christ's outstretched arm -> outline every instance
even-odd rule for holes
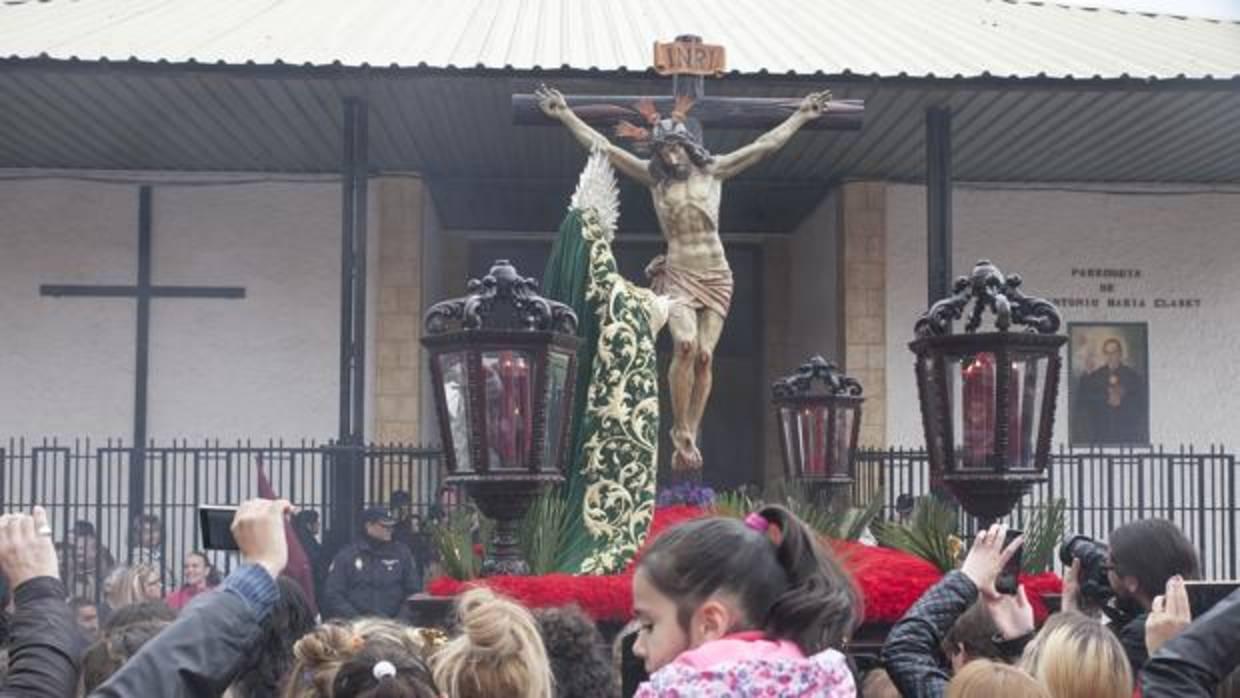
[[[545,114],[562,122],[582,145],[589,151],[597,148],[606,154],[613,165],[626,175],[647,186],[653,186],[655,182],[648,169],[648,161],[641,159],[624,149],[612,143],[604,136],[580,119],[568,106],[562,94],[555,89],[542,85],[536,92],[540,106]]]
[[[714,174],[721,179],[728,179],[738,174],[784,146],[793,135],[805,124],[817,118],[827,111],[831,94],[828,90],[806,96],[797,110],[783,122],[758,138],[753,142],[730,153],[715,157]]]

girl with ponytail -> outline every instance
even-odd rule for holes
[[[638,565],[633,582],[635,616],[641,627],[633,652],[643,659],[651,678],[639,688],[636,698],[670,695],[693,696],[810,695],[838,698],[855,696],[855,686],[844,656],[839,652],[858,622],[860,599],[854,584],[830,551],[824,549],[811,529],[784,507],[768,506],[740,520],[720,516],[692,521],[669,530],[654,541]]]

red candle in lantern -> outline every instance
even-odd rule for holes
[[[983,467],[994,446],[995,390],[995,361],[991,354],[978,354],[962,368],[962,410],[963,414],[962,431],[965,467]]]

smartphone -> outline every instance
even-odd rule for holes
[[[203,550],[240,550],[231,530],[231,525],[239,507],[233,506],[203,505],[198,510]]]
[[[1234,580],[1211,580],[1207,581],[1185,581],[1184,585],[1188,596],[1192,618],[1196,619],[1210,610],[1220,601],[1227,597],[1240,586],[1240,581]]]
[[[1018,580],[1022,565],[1022,558],[1023,544],[1006,563],[995,580],[995,589],[1000,593],[1014,595],[1018,590]],[[1003,544],[1004,549],[1019,536],[1023,535],[1023,531],[1016,529],[1008,529]]]

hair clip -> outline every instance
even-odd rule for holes
[[[769,530],[770,523],[767,519],[756,512],[750,512],[744,519],[744,523],[747,527],[764,534]]]
[[[381,680],[386,677],[393,677],[397,675],[397,669],[391,662],[384,660],[376,663],[372,670],[372,674],[376,680]]]

